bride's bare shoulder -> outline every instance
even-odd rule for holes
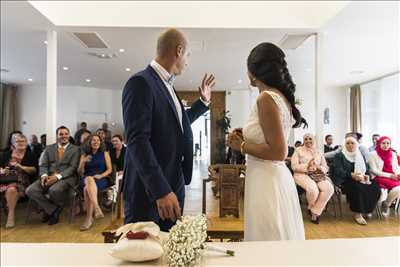
[[[257,105],[260,109],[261,106],[264,110],[266,107],[268,110],[272,110],[277,109],[277,105],[271,93],[266,91],[264,91],[260,93],[256,100],[257,101]]]

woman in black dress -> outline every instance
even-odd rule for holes
[[[367,167],[363,157],[359,149],[357,140],[353,137],[347,137],[341,153],[336,154],[333,160],[333,165],[331,169],[333,182],[337,185],[342,188],[350,205],[350,209],[354,214],[354,219],[358,224],[363,225],[367,224],[362,214],[370,214],[375,208],[380,197],[381,192],[377,184],[373,181],[371,182],[367,173]]]

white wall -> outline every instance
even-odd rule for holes
[[[57,120],[57,125],[66,125],[71,131],[73,135],[77,129],[81,116],[82,112],[97,113],[105,113],[110,127],[113,133],[122,133],[122,124],[121,90],[109,90],[85,87],[76,87],[71,86],[67,87],[58,87]],[[46,108],[45,93],[45,87],[24,86],[18,89],[17,96],[17,125],[26,135],[35,134],[39,135],[45,133]],[[102,125],[96,125],[97,129]],[[115,126],[110,125],[115,122]]]
[[[302,138],[305,133],[311,133],[315,135],[317,127],[316,123],[315,88],[315,37],[310,37],[304,44],[295,50],[289,51],[287,59],[289,70],[292,75],[293,80],[296,85],[296,98],[300,99],[301,103],[298,107],[304,117],[310,126],[306,129],[298,128],[294,130],[293,139],[302,141]],[[322,136],[329,134],[334,135],[334,144],[341,144],[348,129],[348,122],[349,120],[347,102],[348,92],[348,88],[327,85],[326,81],[332,74],[327,72],[328,66],[326,66],[327,62],[327,51],[323,51],[321,55],[321,60],[323,65],[322,72],[321,96],[318,111],[323,112],[327,107],[329,110],[329,124],[323,124],[323,131]],[[324,41],[330,41],[325,38]],[[321,117],[323,120],[323,113]]]
[[[226,96],[226,110],[229,111],[228,115],[231,119],[231,129],[238,128],[242,128],[247,121],[250,114],[251,109],[252,105],[251,97],[251,93],[249,89],[245,89],[241,90],[235,90],[227,91]]]

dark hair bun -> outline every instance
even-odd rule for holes
[[[260,44],[253,48],[247,60],[247,66],[250,73],[258,80],[270,87],[275,88],[283,94],[291,105],[291,111],[293,116],[296,121],[293,127],[296,128],[303,125],[303,128],[308,127],[307,121],[302,116],[295,104],[295,95],[296,87],[288,70],[284,52],[274,44],[265,42]]]

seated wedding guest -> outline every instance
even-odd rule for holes
[[[106,189],[109,185],[109,177],[112,172],[112,165],[110,156],[108,152],[104,150],[104,144],[101,140],[100,136],[96,135],[91,135],[87,143],[85,154],[81,155],[78,171],[81,176],[81,184],[84,189],[84,198],[87,214],[84,222],[79,229],[83,231],[89,230],[93,223],[93,212],[95,218],[103,218],[104,216],[98,202],[98,190]]]
[[[306,196],[308,204],[308,209],[311,216],[311,221],[317,225],[319,222],[319,217],[334,192],[334,187],[327,176],[328,168],[323,154],[317,150],[314,136],[310,134],[305,134],[303,141],[303,146],[296,149],[291,160],[291,166],[294,173],[293,177],[297,185],[304,189],[306,192]]]
[[[3,151],[11,151],[12,147],[12,140],[14,137],[15,136],[19,134],[23,134],[22,133],[21,131],[14,131],[10,133],[7,140],[7,144],[6,147],[3,148]]]
[[[48,146],[43,152],[39,162],[39,179],[27,188],[26,193],[28,197],[37,203],[40,208],[44,210],[44,214],[42,220],[43,223],[48,222],[49,225],[57,224],[65,202],[67,199],[68,192],[77,182],[77,171],[79,160],[79,148],[69,142],[69,138],[70,134],[69,129],[64,126],[60,126],[56,131],[57,143]]]
[[[375,151],[377,142],[380,137],[380,135],[378,134],[373,134],[372,136],[372,140],[373,144],[369,149],[368,148],[369,152],[371,152]]]
[[[394,200],[400,198],[400,168],[398,162],[396,153],[392,151],[391,146],[391,138],[382,135],[376,144],[376,150],[371,153],[370,158],[370,169],[372,180],[373,178],[382,190],[384,195],[381,199],[383,200],[386,199],[382,204],[382,213],[385,217],[389,215],[390,207]]]
[[[338,147],[339,146],[334,146],[333,143],[333,136],[329,134],[325,136],[325,143],[327,144],[324,144],[324,153],[329,153],[327,152],[335,151]]]
[[[126,148],[123,143],[123,138],[122,136],[117,134],[112,137],[112,143],[113,147],[110,152],[111,160],[113,165],[115,165],[116,169],[118,175],[122,174],[124,165],[124,160],[125,156]]]
[[[39,159],[42,152],[43,151],[42,146],[38,141],[38,139],[36,135],[31,135],[30,143],[29,145],[30,149],[37,160]]]
[[[290,162],[292,155],[293,157],[293,155],[295,151],[295,147],[289,145],[288,148],[288,154],[286,160],[289,160]]]
[[[47,135],[46,134],[42,134],[40,137],[41,142],[40,140],[40,142],[42,147],[42,151],[44,151],[47,145],[46,142]]]
[[[108,123],[105,122],[102,124],[102,128],[100,128],[104,131],[105,135],[105,139],[104,140],[108,142],[111,142],[112,133],[111,132],[108,128]]]
[[[354,220],[361,225],[366,225],[367,223],[362,214],[366,214],[370,215],[377,205],[381,192],[379,187],[373,179],[371,182],[367,173],[367,166],[361,153],[358,148],[359,144],[356,138],[350,136],[345,139],[345,143],[340,153],[336,154],[333,160],[333,165],[331,169],[331,176],[334,183],[341,188],[345,194],[350,205],[350,209],[354,214]]]
[[[81,144],[81,136],[83,133],[83,132],[87,131],[87,123],[85,122],[81,122],[80,127],[81,127],[80,129],[76,131],[75,136],[74,134],[75,145],[80,146]]]
[[[84,130],[80,136],[80,142],[79,140],[80,146],[81,154],[84,154],[85,152],[85,147],[86,143],[88,140],[91,134],[91,132],[87,130],[85,130],[85,132]]]
[[[325,159],[327,160],[328,164],[332,164],[331,163],[333,159],[336,155],[341,153],[342,151],[342,146],[338,145],[336,149],[333,151],[329,151],[331,152],[324,153]],[[358,137],[357,133],[351,132],[345,134],[345,140],[348,137],[352,137],[357,140],[358,140]],[[358,146],[359,148],[360,151],[360,146]],[[366,161],[366,158],[363,159]],[[360,152],[362,153],[361,150]]]
[[[363,142],[362,137],[364,136],[360,133],[356,132],[352,133],[355,134],[357,140],[359,144],[359,149],[364,158],[364,159],[367,163],[368,164],[369,155],[369,151],[367,147],[363,145],[362,144],[362,140]]]
[[[97,135],[101,138],[102,144],[103,142],[105,146],[105,150],[107,151],[110,151],[112,148],[112,144],[111,142],[106,140],[106,132],[101,128],[96,131],[96,135]]]
[[[124,144],[123,143],[123,137],[120,135],[114,135],[112,138],[112,142],[113,146],[112,150],[110,152],[111,160],[116,169],[116,178],[115,185],[113,188],[113,192],[110,192],[108,199],[111,203],[107,203],[106,206],[111,205],[114,200],[115,202],[118,191],[120,181],[121,182],[123,174],[124,163],[126,148]]]
[[[302,142],[300,141],[296,141],[294,145],[295,148],[301,147],[302,146]]]
[[[7,222],[6,223],[6,228],[11,228],[15,226],[14,212],[18,199],[25,195],[25,189],[30,183],[31,177],[35,176],[37,171],[36,167],[37,161],[30,149],[28,149],[28,144],[25,136],[18,134],[14,134],[11,140],[11,150],[4,152],[0,160],[0,192],[4,192],[8,210]]]

